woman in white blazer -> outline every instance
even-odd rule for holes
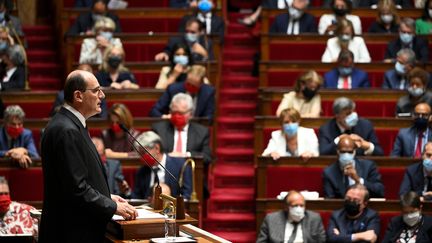
[[[320,35],[333,35],[338,22],[344,19],[350,20],[352,22],[354,29],[354,33],[357,35],[362,35],[362,29],[360,17],[355,15],[350,14],[352,7],[352,2],[349,0],[332,0],[331,3],[333,14],[323,14],[320,18],[318,26],[318,31]]]
[[[313,129],[301,127],[299,124],[301,119],[300,114],[295,108],[287,108],[281,112],[279,117],[283,129],[272,132],[270,140],[262,155],[265,156],[271,156],[275,160],[276,160],[283,156],[299,156],[305,161],[312,157],[316,157],[319,156],[318,147],[318,139]]]

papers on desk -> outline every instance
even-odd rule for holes
[[[169,242],[198,242],[195,240],[190,238],[184,237],[175,237],[175,238],[169,241],[168,242],[166,238],[154,238],[150,239],[150,242],[156,243]]]
[[[300,192],[306,200],[315,200],[319,199],[319,193],[315,191],[302,191]],[[277,197],[277,199],[282,200],[285,198],[288,193],[287,191],[282,191]]]
[[[135,219],[163,219],[165,218],[164,215],[150,211],[149,210],[140,208],[141,209],[137,209],[138,215],[139,216]],[[118,215],[115,215],[111,218],[114,220],[125,220],[123,217]]]

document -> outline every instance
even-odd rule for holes
[[[163,219],[165,218],[164,215],[150,211],[150,210],[139,208],[141,209],[137,209],[138,215],[139,216],[135,219]],[[125,220],[123,217],[118,215],[115,215],[111,218],[114,220]]]

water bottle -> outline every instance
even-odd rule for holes
[[[176,233],[176,220],[175,209],[173,205],[170,205],[164,210],[165,214],[165,238],[167,242],[173,242],[175,241]]]

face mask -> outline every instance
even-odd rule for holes
[[[305,87],[302,91],[303,96],[308,100],[311,100],[315,95],[317,91],[315,90],[313,90],[307,87]]]
[[[333,7],[333,13],[334,11],[335,15],[340,16],[345,16],[347,14],[348,10],[344,8],[340,9],[335,7]]]
[[[299,222],[304,218],[305,214],[305,208],[300,206],[296,206],[294,207],[289,207],[289,217],[295,222]]]
[[[183,128],[187,123],[185,115],[184,115],[177,113],[172,113],[171,116],[170,120],[173,125],[178,129],[183,129]]]
[[[5,11],[1,12],[0,13],[0,22],[3,22],[5,18]]]
[[[5,51],[8,47],[8,43],[5,41],[0,41],[0,51]]]
[[[186,33],[185,36],[185,38],[188,42],[193,43],[197,42],[198,38],[198,35],[196,34],[190,33]]]
[[[116,69],[118,68],[122,61],[122,58],[118,56],[112,56],[108,58],[108,64],[111,68]]]
[[[303,11],[297,9],[293,7],[291,7],[287,10],[289,10],[289,14],[292,19],[298,19],[303,15]]]
[[[407,225],[412,227],[413,226],[417,224],[420,220],[421,216],[419,211],[415,211],[417,212],[414,212],[406,214],[403,215],[403,220]]]
[[[403,43],[407,44],[412,42],[413,39],[413,35],[408,33],[399,33],[400,39]]]
[[[116,134],[121,132],[122,130],[119,125],[118,123],[112,123],[111,125],[111,129],[115,134],[116,132]]]
[[[411,96],[415,97],[419,97],[423,95],[424,91],[424,89],[422,88],[418,88],[408,87],[408,92]]]
[[[395,65],[395,69],[398,74],[404,74],[406,73],[405,66],[399,62],[396,62]]]
[[[389,14],[384,14],[382,15],[381,16],[381,20],[384,22],[382,23],[389,24],[393,21],[393,15]]]
[[[157,163],[148,153],[144,153],[140,159],[143,163],[147,165],[147,164],[152,167],[153,166],[157,165]]]
[[[428,11],[429,17],[432,17],[432,9],[429,9]]]
[[[351,128],[357,125],[358,121],[358,114],[355,112],[353,112],[345,118],[345,121],[346,125],[350,127]]]
[[[21,126],[17,128],[18,127],[12,126],[8,126],[7,125],[6,130],[9,136],[13,138],[14,139],[18,138],[24,130],[25,129]]]
[[[189,62],[188,56],[184,55],[175,55],[173,59],[173,61],[175,64],[179,64],[183,66],[187,66]]]
[[[205,13],[210,12],[213,7],[213,3],[207,0],[201,0],[200,2],[199,0],[198,6],[197,6],[199,10],[200,11]]]
[[[283,124],[284,133],[289,137],[291,137],[297,134],[298,127],[298,123],[285,123],[287,124]]]
[[[432,160],[430,159],[424,159],[422,163],[424,168],[425,168],[426,171],[431,172],[432,170]]]
[[[6,195],[0,195],[0,211],[1,213],[5,213],[9,210],[9,206],[11,202],[10,195],[8,194]]]
[[[339,153],[339,161],[340,169],[342,170],[348,165],[353,163],[355,155],[355,152],[351,153],[346,152],[344,153]]]
[[[349,42],[351,39],[351,35],[345,34],[343,34],[339,36],[339,40],[343,42]]]
[[[351,75],[352,71],[352,67],[338,67],[339,74],[344,77]]]
[[[113,33],[108,31],[101,31],[99,34],[99,35],[108,40],[111,40],[113,36]]]
[[[417,129],[421,130],[425,130],[427,128],[428,124],[429,123],[428,118],[420,117],[418,117],[414,119],[414,125]]]
[[[193,95],[197,94],[199,90],[199,87],[198,87],[187,82],[185,82],[185,85],[184,83],[186,91],[190,94]]]
[[[348,216],[353,216],[351,217],[358,215],[360,212],[360,204],[356,203],[355,201],[345,200],[344,204],[344,208]]]

